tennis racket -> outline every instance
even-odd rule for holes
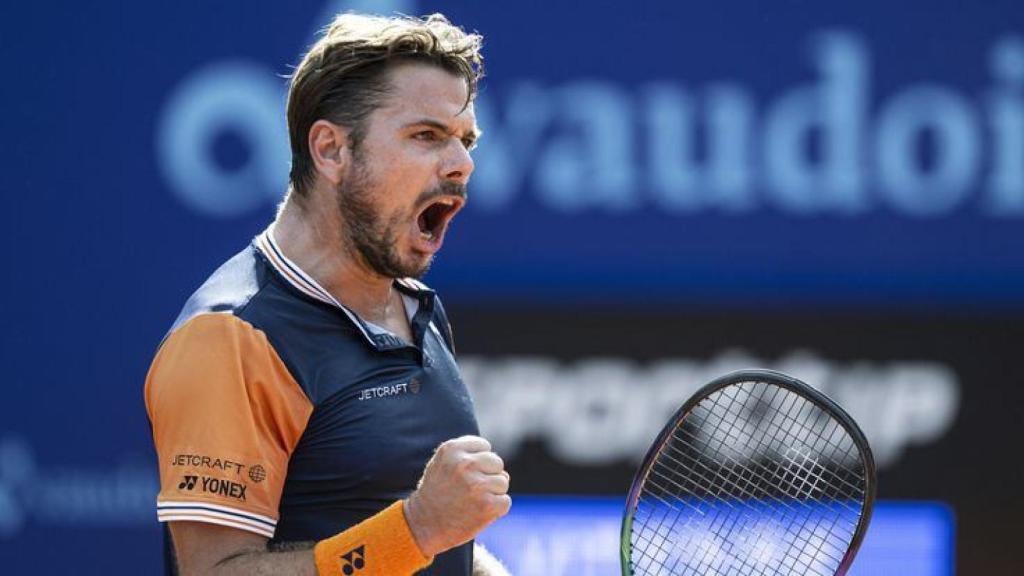
[[[621,533],[621,563],[623,576],[720,576],[845,575],[868,528],[875,496],[875,467],[870,447],[856,423],[832,400],[802,382],[781,373],[764,370],[748,370],[728,374],[704,386],[677,411],[655,440],[635,477],[628,497]]]

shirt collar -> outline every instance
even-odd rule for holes
[[[296,264],[286,257],[274,238],[274,224],[271,224],[267,229],[256,237],[254,242],[258,250],[264,254],[271,266],[283,279],[300,292],[311,298],[340,309],[359,329],[365,338],[378,347],[394,347],[395,342],[401,340],[382,327],[365,321],[335,298],[314,279]],[[402,294],[411,324],[417,312],[433,299],[435,293],[420,281],[410,278],[395,279],[394,285]]]
[[[255,241],[257,246],[266,256],[272,267],[290,284],[305,295],[325,303],[344,309],[340,303],[314,279],[306,273],[296,264],[286,257],[274,238],[273,232],[274,228],[273,224],[257,237]]]

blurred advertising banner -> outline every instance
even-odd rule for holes
[[[613,498],[527,497],[518,497],[509,515],[485,531],[478,540],[503,560],[512,573],[521,576],[609,576],[620,573],[619,547],[623,499]],[[946,506],[932,503],[898,504],[884,501],[876,507],[871,525],[850,572],[849,576],[871,576],[885,574],[900,574],[904,576],[948,576],[952,574],[954,520]],[[709,531],[702,549],[710,551],[701,560],[723,567],[728,560],[724,542],[717,542],[714,532]]]
[[[660,428],[690,395],[715,377],[738,369],[758,367],[780,370],[808,382],[837,401],[857,420],[871,443],[879,468],[879,498],[945,502],[956,519],[956,557],[960,566],[1009,566],[1018,561],[996,549],[1013,550],[1015,516],[1024,512],[1020,500],[1005,490],[1005,481],[1020,474],[1016,463],[1002,469],[1006,474],[984,470],[983,462],[1004,462],[1019,419],[1024,373],[1010,361],[1024,333],[1020,323],[989,316],[847,313],[729,312],[685,313],[627,308],[530,307],[510,304],[484,307],[454,306],[451,311],[465,377],[474,394],[483,434],[491,439],[508,464],[515,489],[523,493],[626,494],[634,472]]]
[[[879,456],[882,499],[944,502],[956,520],[955,566],[963,574],[1024,573],[1015,548],[1024,505],[1011,487],[1024,476],[1014,450],[1024,412],[1024,371],[1016,361],[1024,325],[1024,11],[1019,0],[806,2],[802,0],[690,2],[473,2],[469,0],[341,0],[286,5],[268,0],[212,3],[190,0],[167,5],[119,1],[94,4],[6,3],[0,55],[12,89],[0,92],[5,146],[0,154],[6,302],[0,339],[5,401],[0,401],[0,565],[5,573],[27,573],[49,554],[76,559],[76,574],[156,573],[161,551],[154,509],[156,475],[141,388],[152,354],[186,298],[212,270],[266,227],[286,189],[290,157],[284,121],[285,78],[318,31],[339,10],[443,14],[484,36],[488,74],[476,107],[482,131],[467,203],[425,283],[438,290],[453,318],[456,344],[486,432],[506,455],[519,494],[624,495],[634,467],[663,418],[702,383],[730,369],[763,366],[791,372],[832,395],[861,422]]]
[[[929,4],[929,15],[909,5],[862,1],[844,8],[795,2],[776,3],[770,11],[750,1],[713,5],[648,2],[581,12],[568,3],[544,3],[542,19],[530,18],[537,7],[528,2],[489,10],[453,2],[451,12],[488,35],[487,59],[493,70],[476,106],[485,135],[478,150],[469,211],[461,217],[433,281],[457,296],[567,297],[585,286],[592,296],[634,301],[653,297],[681,302],[970,303],[1021,303],[1024,268],[1018,256],[1024,242],[1024,35],[1003,19],[1011,3],[1000,2],[963,8]],[[182,72],[156,110],[155,158],[163,186],[196,217],[222,220],[263,212],[278,201],[286,181],[289,157],[281,111],[284,90],[278,62],[221,57]],[[374,8],[428,9],[414,2],[390,2]],[[517,24],[529,22],[529,43]]]

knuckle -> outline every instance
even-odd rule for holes
[[[465,449],[475,452],[485,452],[491,449],[490,443],[485,439],[479,436],[467,435],[468,436],[463,436],[457,439]]]
[[[488,489],[488,484],[485,478],[478,476],[474,476],[469,481],[469,488],[471,492],[479,496],[486,497],[489,492]]]
[[[496,517],[500,517],[507,514],[511,507],[511,497],[504,495],[498,496],[494,498],[493,511]]]
[[[459,472],[466,473],[472,470],[474,467],[475,462],[471,455],[463,452],[454,457],[454,463],[456,468]]]

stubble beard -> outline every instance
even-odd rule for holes
[[[374,273],[386,278],[421,278],[429,269],[434,257],[430,257],[424,262],[404,262],[397,252],[398,231],[402,225],[402,218],[399,214],[386,221],[384,217],[375,207],[372,201],[373,190],[371,178],[363,162],[356,158],[351,170],[337,188],[338,209],[344,223],[340,232],[342,245],[347,252],[359,260]]]

